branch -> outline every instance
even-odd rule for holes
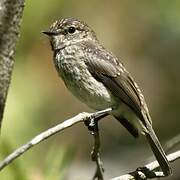
[[[15,48],[19,33],[19,28],[23,12],[24,6],[24,1],[26,0],[0,0],[0,128],[2,120],[5,104],[6,99],[11,77],[14,61],[13,57],[14,57]]]
[[[30,149],[36,145],[59,132],[60,132],[78,123],[83,122],[88,126],[88,128],[92,133],[94,137],[94,145],[93,150],[91,156],[93,161],[95,161],[97,166],[96,172],[94,176],[94,179],[103,180],[103,169],[99,154],[100,146],[100,141],[98,127],[98,121],[109,114],[112,110],[113,109],[109,108],[104,110],[93,113],[86,113],[88,112],[81,113],[77,115],[72,118],[68,119],[61,123],[39,134],[32,139],[28,142],[19,148],[17,149],[0,162],[0,171],[3,169],[16,159],[22,155]],[[139,167],[136,171],[111,179],[112,180],[144,180],[148,178],[151,179],[157,177],[165,177],[162,172],[158,171],[154,171],[159,167],[158,161],[154,161],[140,168]],[[175,152],[168,155],[167,157],[169,162],[172,162],[178,159],[180,159],[180,150]]]
[[[113,178],[110,180],[144,180],[149,178],[150,179],[162,177],[165,177],[163,173],[164,172],[157,171],[153,171],[155,170],[160,167],[159,166],[159,165],[157,161],[154,161],[150,163],[141,168],[139,168],[135,171],[118,177]],[[167,158],[169,162],[172,162],[178,159],[180,159],[180,150],[178,151],[177,151],[168,155]]]
[[[19,148],[17,149],[9,155],[2,161],[0,163],[0,171],[12,162],[34,146],[38,144],[48,138],[57,133],[74,125],[78,123],[83,122],[87,123],[87,122],[91,121],[91,119],[97,120],[102,118],[103,117],[108,115],[108,113],[113,109],[109,108],[107,109],[93,113],[86,113],[88,112],[81,113],[72,118],[69,119],[43,132],[36,136],[28,142]]]

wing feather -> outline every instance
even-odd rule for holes
[[[146,126],[146,122],[147,118],[145,118],[143,112],[148,115],[147,117],[149,117],[147,108],[146,105],[144,98],[140,90],[137,85],[134,81],[131,76],[126,70],[122,64],[122,63],[118,61],[116,57],[114,57],[111,53],[107,52],[104,48],[100,47],[102,48],[94,48],[95,50],[94,52],[92,51],[86,54],[86,64],[90,72],[97,80],[101,82],[117,97],[127,105],[128,105]],[[148,118],[149,122],[151,122],[150,118],[149,120]],[[93,49],[92,46],[91,49]]]

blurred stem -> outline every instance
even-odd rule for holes
[[[16,44],[19,34],[19,29],[24,7],[24,0],[1,0],[0,3],[0,126],[1,126],[3,115],[8,89],[10,83],[11,77],[14,62],[14,58],[13,60]]]

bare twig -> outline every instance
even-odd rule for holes
[[[109,112],[113,109],[109,108],[107,109],[93,113],[85,113],[87,112],[81,113],[79,114],[74,117],[67,120],[43,132],[36,136],[27,143],[17,149],[8,156],[2,161],[0,163],[0,170],[2,170],[4,168],[14,160],[20,156],[31,148],[36,145],[53,135],[67,128],[71,127],[71,126],[81,122],[85,122],[90,120],[93,119],[99,119],[103,117],[109,113]]]
[[[150,163],[141,168],[139,168],[135,171],[118,177],[113,178],[110,180],[141,180],[157,178],[162,177],[166,177],[162,174],[164,173],[159,171],[153,171],[155,170],[160,167],[159,166],[159,165],[157,161],[154,161]],[[167,157],[169,162],[172,162],[178,159],[180,159],[180,150],[178,151],[177,151],[168,155]]]

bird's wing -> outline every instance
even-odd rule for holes
[[[111,92],[115,96],[117,97],[132,109],[137,116],[138,116],[145,126],[147,125],[146,120],[148,119],[150,123],[151,122],[150,118],[144,118],[144,114],[142,112],[145,108],[145,113],[149,116],[145,101],[143,96],[140,90],[137,85],[121,63],[110,53],[108,52],[103,48],[99,48],[99,49],[91,47],[91,52],[87,53],[86,56],[86,64],[90,72],[93,76],[95,78],[99,81],[103,83]],[[91,46],[93,46],[92,43]]]

